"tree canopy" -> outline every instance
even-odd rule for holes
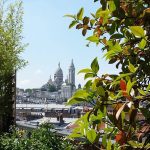
[[[0,45],[0,74],[3,74],[13,72],[16,70],[20,69],[21,67],[25,65],[25,61],[20,57],[21,51],[22,53],[26,45],[22,43],[22,28],[23,24],[22,19],[23,12],[22,3],[21,1],[15,2],[17,3],[12,3],[8,6],[4,0],[1,0],[0,3]]]
[[[84,37],[88,31],[92,35],[86,38],[89,47],[91,43],[96,44],[104,54],[104,57],[109,64],[115,64],[117,69],[121,68],[120,74],[107,74],[99,75],[100,67],[97,56],[92,62],[90,68],[83,69],[78,73],[83,73],[84,77],[87,81],[83,89],[77,91],[68,101],[68,105],[73,105],[79,103],[90,103],[93,108],[77,121],[79,127],[74,130],[70,137],[71,138],[84,137],[96,147],[109,150],[114,149],[150,149],[150,90],[150,36],[150,0],[94,0],[95,3],[99,3],[99,8],[89,16],[84,16],[84,8],[81,8],[77,14],[73,15],[64,15],[73,19],[68,28],[76,27],[76,29],[81,30]],[[105,123],[106,127],[101,133],[100,131],[100,124]],[[102,137],[102,143],[99,147],[99,141]],[[139,116],[143,116],[140,119]]]

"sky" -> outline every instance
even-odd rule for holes
[[[91,44],[90,47],[86,47],[87,42],[86,38],[91,34],[89,34],[85,37],[82,36],[80,30],[72,29],[67,29],[72,19],[64,17],[65,14],[76,14],[81,7],[84,7],[85,11],[85,15],[89,16],[91,12],[95,12],[99,7],[98,3],[94,3],[93,1],[85,0],[23,0],[24,13],[23,20],[23,37],[24,35],[23,43],[30,43],[21,56],[23,58],[28,61],[28,65],[17,72],[17,87],[26,89],[27,88],[39,88],[48,81],[50,75],[53,77],[56,70],[57,70],[59,61],[61,67],[63,71],[64,79],[65,80],[68,74],[68,69],[72,59],[74,60],[74,64],[76,69],[76,84],[77,86],[80,82],[82,86],[85,82],[83,79],[83,75],[77,75],[78,71],[84,68],[88,68],[92,60],[96,57],[98,57],[100,66],[100,73],[115,73],[116,71],[114,66],[110,65],[103,59],[103,55],[101,51],[101,47]]]

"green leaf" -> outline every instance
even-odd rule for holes
[[[141,143],[134,141],[128,141],[128,142],[132,147],[136,149],[141,148],[143,148],[144,143],[145,142]]]
[[[82,20],[83,18],[84,8],[81,8],[77,14],[77,18],[78,20]]]
[[[75,104],[80,103],[87,100],[87,98],[89,95],[90,94],[85,91],[87,90],[79,89],[81,90],[77,90],[71,98],[67,101],[67,105],[71,105]]]
[[[131,73],[135,73],[137,69],[138,68],[135,68],[129,61],[129,64],[128,69],[129,69]]]
[[[70,138],[79,138],[83,137],[83,135],[78,133],[72,133],[67,137]]]
[[[102,10],[101,8],[97,10],[96,14],[96,18],[98,18],[102,17],[103,19],[103,24],[105,24],[108,20],[109,17],[111,13],[108,9],[104,10]]]
[[[67,105],[72,105],[84,102],[87,100],[83,98],[71,97],[67,102],[66,106]]]
[[[95,20],[93,19],[90,20],[90,25],[93,26],[95,22]]]
[[[146,92],[138,88],[139,93],[144,96],[146,95]]]
[[[77,21],[73,20],[69,26],[69,29],[76,25],[77,23]]]
[[[124,74],[120,74],[116,79],[114,82],[116,82],[116,80],[120,80],[120,79],[125,77],[128,76],[132,75],[132,73],[128,73]]]
[[[107,137],[106,133],[102,138],[102,144],[105,148],[107,143],[107,141],[106,143]]]
[[[119,39],[125,37],[121,34],[117,33],[118,34],[114,34],[109,38],[111,39],[116,38],[114,39]]]
[[[88,130],[86,134],[87,135],[87,139],[92,143],[94,143],[94,142],[96,138],[96,133],[94,129],[90,129],[92,130]]]
[[[130,92],[133,86],[136,82],[137,81],[132,82],[129,80],[127,84],[127,92],[129,96],[130,94]]]
[[[66,14],[66,15],[63,16],[65,17],[69,17],[75,19],[75,15]]]
[[[86,73],[84,77],[84,79],[91,78],[92,78],[96,75],[93,73]]]
[[[91,88],[93,89],[91,90],[95,92],[97,89],[95,79],[94,82],[93,81]]]
[[[94,35],[89,37],[85,40],[87,40],[91,42],[97,42],[95,43],[99,42],[99,37],[98,37]]]
[[[97,57],[92,61],[91,66],[91,68],[96,75],[99,70],[99,66]]]
[[[77,90],[74,94],[73,97],[87,98],[89,95],[90,94],[85,91],[87,90],[79,89],[81,90]]]
[[[114,56],[119,54],[122,50],[122,49],[119,43],[117,41],[114,46],[112,41],[107,41],[107,45],[109,46],[109,51],[103,56],[106,57],[106,61],[108,59],[110,59]]]
[[[112,13],[114,10],[115,12],[116,8],[114,1],[108,1],[109,9]]]
[[[111,146],[112,144],[110,139],[107,143],[107,150],[111,150]]]
[[[86,68],[81,70],[77,73],[79,74],[80,73],[89,73],[93,72],[92,69],[88,68]]]
[[[101,96],[105,96],[105,91],[103,87],[102,86],[98,86],[100,87],[97,87],[97,93]]]
[[[89,82],[88,80],[84,86],[85,89],[89,89],[90,88],[92,84],[92,80],[89,80]]]
[[[140,43],[138,45],[140,49],[144,49],[147,43],[145,39],[142,39]]]
[[[149,84],[146,89],[147,94],[148,93],[150,89],[150,84]]]
[[[134,35],[140,37],[144,37],[145,35],[143,28],[140,26],[130,26],[129,28]]]

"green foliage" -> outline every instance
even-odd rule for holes
[[[7,133],[1,136],[0,137],[0,149],[3,150],[41,150],[72,150],[76,148],[76,146],[74,146],[68,141],[63,138],[65,137],[60,137],[50,130],[53,128],[49,125],[45,124],[38,129],[35,129],[31,131],[15,129],[12,130],[12,133]]]
[[[1,35],[0,44],[0,74],[4,74],[12,72],[14,73],[14,71],[19,69],[26,64],[26,62],[20,58],[20,54],[23,52],[26,45],[22,44],[22,38],[23,38],[21,34],[22,34],[22,17],[23,13],[22,2],[17,2],[13,4],[11,4],[5,9],[6,6],[4,5],[3,1],[0,1],[1,8],[0,9],[0,21],[1,19],[0,26],[0,37]]]
[[[24,66],[27,63],[21,58],[20,54],[25,50],[26,45],[22,43],[23,35],[22,37],[22,32],[23,24],[22,19],[23,13],[22,2],[20,1],[13,3],[7,2],[4,0],[0,0],[0,107],[1,105],[0,113],[0,117],[1,123],[0,128],[0,132],[9,130],[9,126],[13,124],[14,122],[14,115],[13,106],[15,98],[14,99],[15,95],[16,78],[16,71]]]
[[[101,50],[103,51],[104,55],[109,64],[115,64],[117,69],[121,67],[121,72],[115,75],[109,74],[104,74],[99,77],[99,66],[97,57],[92,62],[90,68],[83,69],[78,73],[83,73],[87,82],[79,95],[75,93],[72,98],[68,102],[68,104],[85,103],[91,103],[92,109],[77,121],[79,128],[75,129],[72,134],[74,138],[81,136],[86,137],[89,142],[96,145],[100,138],[102,138],[102,149],[149,149],[150,137],[149,138],[150,128],[150,123],[148,115],[150,108],[150,61],[150,30],[149,26],[150,14],[150,2],[146,0],[138,0],[134,1],[124,0],[94,0],[94,2],[100,2],[99,8],[89,16],[83,16],[83,8],[79,11],[77,15],[74,15],[73,21],[76,21],[76,29],[81,30],[84,37],[89,30],[89,36],[85,39],[89,41],[88,47],[90,43],[102,46]],[[100,134],[100,126],[102,122],[108,125],[108,128],[103,129],[105,134]],[[138,115],[142,115],[142,122],[138,119]],[[82,92],[86,94],[88,96],[82,97]],[[113,139],[117,142],[112,142]]]
[[[25,92],[28,92],[30,95],[32,93],[32,89],[25,89]]]
[[[56,91],[56,87],[53,85],[48,85],[48,88],[49,92],[55,92]]]

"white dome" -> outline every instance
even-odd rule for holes
[[[58,68],[55,73],[55,76],[63,76],[63,72],[61,68],[60,67],[60,62],[58,65]]]

